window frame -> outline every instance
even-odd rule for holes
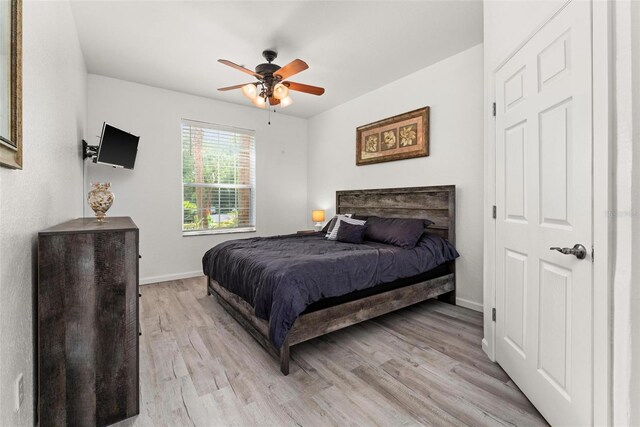
[[[184,173],[184,162],[182,150],[182,129],[184,125],[188,125],[196,127],[200,125],[205,129],[238,133],[249,135],[253,138],[253,179],[254,185],[230,184],[185,183],[194,187],[215,188],[228,188],[232,187],[253,189],[251,200],[251,209],[253,220],[253,226],[245,227],[226,228],[191,230],[184,230],[184,207],[181,208],[181,228],[182,237],[244,233],[255,233],[257,230],[257,199],[256,195],[257,183],[257,165],[255,139],[255,130],[191,119],[182,118],[179,122],[180,134],[180,143],[181,147],[180,151],[181,173],[181,204],[184,203],[185,190]]]

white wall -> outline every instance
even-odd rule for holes
[[[116,200],[107,215],[118,216],[131,216],[140,229],[141,262],[140,267],[141,284],[203,274],[201,260],[205,251],[224,240],[255,236],[293,233],[305,227],[310,213],[307,209],[307,179],[306,166],[307,144],[307,120],[273,113],[269,127],[267,111],[250,106],[242,106],[95,75],[88,75],[88,123],[89,143],[96,144],[104,121],[141,137],[134,170],[115,169],[107,166],[87,163],[87,192],[90,181],[111,181]],[[181,237],[182,205],[180,120],[183,118],[256,130],[257,218],[257,233],[252,233]],[[87,216],[94,215],[88,205],[84,211]]]
[[[640,365],[640,311],[637,307],[640,307],[640,25],[640,2],[631,2],[631,15],[632,69],[633,88],[632,97],[632,114],[631,119],[633,124],[632,139],[633,152],[632,191],[633,197],[631,215],[633,223],[632,242],[632,268],[630,308],[631,320],[630,330],[631,334],[631,366],[629,378],[630,389],[629,398],[629,425],[640,425]]]
[[[483,4],[484,38],[484,62],[485,70],[495,70],[502,61],[517,48],[519,44],[566,2],[566,0],[485,0]]]
[[[461,255],[457,262],[457,295],[459,304],[482,310],[482,229],[483,125],[482,118],[483,46],[478,45],[472,48],[316,116],[309,120],[308,187],[308,210],[321,208],[328,209],[327,216],[332,215],[335,209],[335,190],[455,184],[457,196],[456,245]],[[355,127],[424,106],[430,106],[430,153],[428,157],[362,166],[355,166]]]
[[[67,1],[49,2],[24,1],[23,10],[23,117],[24,169],[18,172],[0,168],[0,216],[2,227],[0,238],[0,300],[2,305],[0,313],[0,424],[8,426],[33,425],[33,298],[35,286],[36,246],[37,232],[49,226],[82,215],[82,166],[79,145],[84,135],[86,106],[86,71],[76,33],[75,24]],[[21,372],[24,376],[24,401],[20,412],[15,412],[15,380]]]

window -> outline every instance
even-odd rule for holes
[[[182,138],[183,219],[182,224],[183,235],[255,231],[255,150],[254,131],[186,120],[181,121]]]

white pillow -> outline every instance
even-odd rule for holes
[[[338,216],[336,223],[333,229],[329,235],[327,237],[328,240],[337,240],[337,236],[338,232],[341,222],[344,222],[355,225],[364,225],[366,221],[365,220],[361,220],[353,219],[348,217]]]

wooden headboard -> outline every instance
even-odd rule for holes
[[[336,191],[336,213],[351,213],[364,216],[374,216],[404,218],[421,218],[428,219],[434,222],[428,230],[445,238],[455,244],[455,185],[436,186],[397,188]]]

